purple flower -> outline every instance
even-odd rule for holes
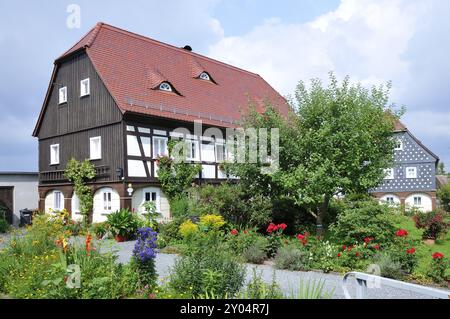
[[[140,262],[144,263],[155,258],[157,253],[157,234],[152,228],[148,227],[139,228],[137,233],[138,235],[137,240],[135,244],[133,252],[133,256],[139,260]]]

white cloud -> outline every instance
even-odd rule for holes
[[[343,0],[340,6],[334,11],[321,16],[308,23],[298,24],[284,24],[280,19],[270,19],[247,34],[237,37],[226,37],[210,47],[210,56],[255,71],[267,79],[283,94],[292,93],[299,79],[309,79],[313,77],[325,77],[331,69],[339,75],[351,74],[354,79],[370,84],[394,80],[397,90],[403,90],[404,81],[408,78],[408,62],[401,57],[414,33],[419,17],[418,13],[424,5],[417,2],[393,0]]]
[[[450,86],[450,77],[447,72],[441,71],[450,69],[450,61],[441,57],[450,51],[450,46],[442,42],[448,35],[444,30],[449,28],[448,17],[450,6],[438,0],[341,0],[339,7],[335,10],[318,17],[307,23],[289,24],[279,19],[269,19],[246,34],[232,37],[225,37],[210,47],[209,55],[215,58],[260,74],[281,93],[285,95],[293,93],[299,80],[307,81],[316,77],[327,79],[327,73],[332,70],[340,77],[349,74],[352,80],[357,80],[367,86],[393,81],[393,87],[391,97],[398,105],[406,104],[408,112],[404,120],[411,130],[419,137],[423,136],[425,144],[432,146],[437,138],[444,139],[449,137],[450,127],[450,114],[444,111],[450,100],[442,88],[439,93],[436,87]],[[440,44],[439,48],[423,46],[427,38],[436,40],[433,45]],[[435,151],[450,157],[449,151],[439,145]],[[430,75],[440,73],[440,81],[432,80]],[[418,112],[428,106],[426,114]],[[423,101],[428,101],[428,105],[423,105]],[[428,52],[441,52],[432,55]],[[427,122],[422,121],[426,115]],[[432,102],[439,100],[440,104]],[[440,100],[435,96],[441,96]]]

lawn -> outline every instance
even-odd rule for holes
[[[413,274],[416,275],[417,279],[421,279],[421,276],[417,274],[424,274],[428,271],[431,260],[431,255],[436,252],[439,252],[443,254],[448,258],[450,255],[450,232],[444,237],[446,238],[437,239],[435,245],[429,245],[423,244],[416,248],[416,252],[419,259],[418,264]],[[397,226],[408,231],[409,235],[412,238],[420,241],[422,238],[422,230],[417,229],[413,220],[412,217],[409,217],[400,215],[396,215],[395,220]],[[450,217],[447,217],[445,221],[450,223]]]

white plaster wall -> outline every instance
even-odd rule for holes
[[[37,209],[39,204],[38,183],[38,175],[26,175],[14,174],[16,175],[8,174],[0,174],[0,186],[10,186],[14,187],[13,196],[13,224],[18,226],[20,219],[20,210],[26,208],[32,210]]]
[[[170,219],[170,207],[169,202],[166,196],[163,192],[161,188],[157,187],[144,187],[134,191],[132,197],[132,207],[136,212],[143,213],[144,211],[142,205],[145,199],[144,197],[144,193],[146,190],[159,192],[159,201],[157,204],[159,211],[162,215],[162,220],[166,220]]]
[[[120,209],[120,197],[118,193],[113,188],[104,187],[96,191],[94,195],[93,206],[93,223],[98,223],[106,221],[107,219],[106,217],[109,213],[114,212]],[[103,191],[111,191],[111,211],[108,212],[104,210],[103,195]]]
[[[380,202],[386,203],[386,198],[389,197],[393,197],[394,201],[394,204],[400,204],[400,200],[398,196],[391,194],[387,194],[380,198]]]
[[[405,205],[408,207],[414,207],[414,206],[420,209],[421,211],[426,212],[432,211],[432,200],[430,196],[425,194],[417,193],[418,194],[413,194],[409,196],[405,199]],[[414,197],[416,197],[419,196],[422,198],[421,200],[421,204],[419,207],[418,205],[414,205]]]

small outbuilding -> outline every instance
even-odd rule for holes
[[[8,222],[14,226],[18,226],[20,222],[20,210],[25,209],[34,210],[38,208],[39,197],[38,190],[38,172],[0,172],[0,206],[6,208],[5,216]]]

